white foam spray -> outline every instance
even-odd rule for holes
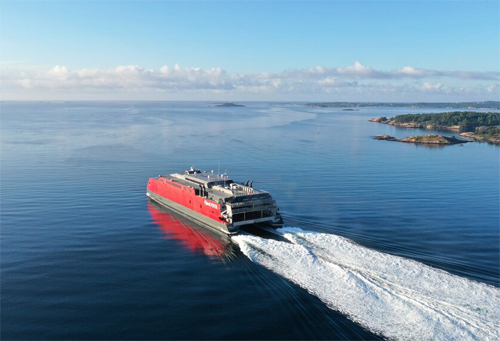
[[[318,297],[332,309],[339,311],[371,331],[393,339],[440,340],[500,340],[500,289],[495,287],[450,274],[415,261],[368,249],[336,235],[304,231],[298,228],[281,228],[281,233],[290,243],[253,236],[243,235],[234,237],[244,254],[254,262],[260,264],[299,285]]]

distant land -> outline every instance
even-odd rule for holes
[[[344,108],[376,107],[392,107],[415,108],[433,108],[456,109],[477,109],[496,110],[500,110],[500,101],[483,101],[479,102],[427,102],[409,103],[387,102],[336,102],[314,103],[306,103],[305,106],[312,107],[321,107]]]
[[[421,114],[410,114],[398,115],[392,118],[381,117],[370,119],[369,121],[407,128],[417,128],[433,130],[447,130],[461,132],[461,136],[475,139],[476,140],[489,142],[500,146],[500,113],[488,112],[474,112],[466,111],[464,112],[452,112]]]
[[[244,105],[236,104],[231,102],[226,102],[228,103],[217,104],[213,106],[215,107],[245,107]]]

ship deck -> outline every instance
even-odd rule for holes
[[[203,173],[187,174],[180,174],[176,173],[162,176],[165,178],[186,186],[198,189],[202,186],[206,188],[209,195],[209,199],[216,201],[232,197],[263,194],[268,192],[261,190],[255,189],[244,184],[235,182],[226,175],[220,175],[204,172]]]

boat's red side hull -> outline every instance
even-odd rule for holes
[[[197,196],[193,188],[183,185],[162,177],[158,178],[159,179],[150,178],[148,182],[147,189],[152,192],[158,195],[176,203],[184,207],[201,214],[211,219],[220,224],[225,224],[225,221],[220,219],[220,205],[217,203],[202,197]]]

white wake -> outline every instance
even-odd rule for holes
[[[252,236],[242,235],[233,237],[247,257],[299,285],[318,297],[332,309],[339,311],[371,331],[393,339],[440,340],[500,340],[500,289],[489,285],[469,280],[425,265],[415,261],[375,251],[358,245],[347,239],[331,234],[304,231],[298,228],[281,228],[281,234],[292,243]]]

